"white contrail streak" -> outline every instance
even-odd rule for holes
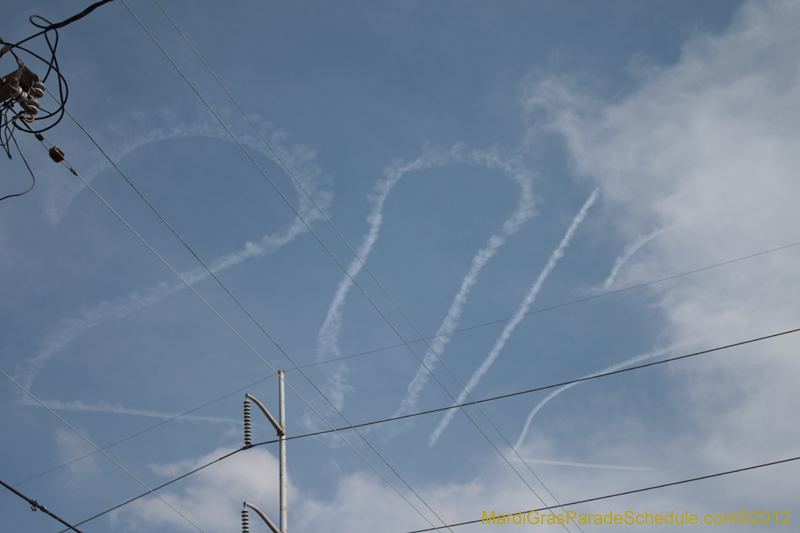
[[[604,290],[610,288],[623,265],[630,259],[633,254],[646,244],[655,238],[666,232],[668,228],[660,228],[647,235],[641,236],[635,241],[625,248],[621,256],[617,257],[609,276],[605,281],[603,286]]]
[[[632,358],[605,368],[595,373],[585,376],[584,379],[611,372],[633,365],[639,362],[661,356],[678,348],[693,344],[693,342],[687,342],[676,344],[660,349],[655,350]],[[584,382],[576,382],[564,386],[553,391],[540,401],[533,409],[528,416],[522,431],[514,447],[515,449],[519,449],[525,439],[531,423],[534,417],[549,401],[562,392]]]
[[[529,310],[545,280],[556,265],[557,261],[564,255],[564,250],[568,245],[578,227],[587,215],[589,209],[596,200],[599,190],[595,189],[579,211],[556,250],[552,254],[547,264],[530,289],[514,315],[515,317],[506,326],[487,357],[473,375],[463,391],[458,395],[457,404],[462,403],[488,370],[500,353],[515,328]],[[457,410],[450,410],[445,415],[438,426],[429,437],[429,445],[434,446],[436,442],[452,419]]]
[[[479,161],[489,167],[501,167],[520,185],[521,193],[517,207],[509,219],[505,221],[500,232],[490,237],[485,246],[473,257],[470,269],[462,281],[461,286],[450,307],[444,320],[437,331],[435,338],[416,374],[408,386],[406,394],[394,416],[401,416],[414,410],[418,402],[420,394],[430,377],[430,373],[434,368],[438,359],[437,355],[441,356],[451,336],[447,333],[456,330],[471,288],[477,281],[480,270],[493,257],[508,238],[516,233],[522,224],[535,214],[535,203],[530,175],[521,166],[502,161],[492,152],[476,152],[471,155],[474,161]]]
[[[350,277],[355,278],[362,268],[362,263],[366,261],[379,235],[383,220],[383,210],[386,199],[399,180],[408,172],[443,166],[461,160],[462,145],[458,144],[448,151],[431,150],[410,163],[388,167],[383,171],[386,177],[377,181],[372,192],[368,197],[373,207],[368,217],[369,229],[357,250],[359,259],[353,259],[339,284],[333,300],[330,305],[324,322],[318,334],[317,345],[317,360],[321,361],[339,357],[341,352],[338,346],[338,340],[342,324],[342,309],[346,296],[353,284]],[[346,393],[352,389],[345,381],[347,368],[345,364],[340,364],[328,374],[326,389],[330,399],[337,409],[342,409]]]
[[[559,461],[529,459],[525,459],[524,462],[529,463],[543,464],[559,466],[564,466],[588,468],[603,469],[638,471],[653,471],[653,468],[616,465],[608,465],[588,463],[582,463]],[[512,458],[511,461],[519,462],[520,460],[516,458]]]
[[[90,329],[109,320],[123,318],[158,302],[172,294],[186,288],[182,282],[167,283],[163,282],[140,291],[134,291],[124,297],[102,302],[90,310],[82,310],[77,318],[63,319],[61,324],[46,335],[37,354],[22,361],[16,377],[26,388],[30,388],[33,381],[50,359],[67,345]],[[249,259],[266,256],[288,243],[308,229],[299,219],[295,219],[278,232],[263,236],[258,242],[246,242],[243,249],[214,259],[207,263],[210,270],[216,274]],[[304,147],[298,147],[290,151],[282,148],[276,143],[275,147],[283,161],[290,165],[307,190],[314,191],[318,203],[324,208],[332,200],[329,191],[315,190],[321,171],[313,161],[314,152]],[[203,123],[187,127],[177,126],[169,130],[153,130],[125,144],[116,156],[117,160],[145,145],[174,138],[193,137],[209,137],[230,141],[229,135]],[[74,197],[83,187],[78,187],[62,197],[59,204],[48,205],[47,211],[52,223],[56,224],[66,211]],[[292,179],[292,184],[298,192],[299,211],[305,220],[310,223],[321,217]],[[203,266],[180,274],[191,285],[211,277]],[[246,135],[242,142],[276,161],[275,155],[270,152],[259,139]],[[93,166],[88,173],[90,178],[109,168],[110,164],[104,161]]]
[[[154,304],[187,287],[181,282],[172,283],[162,282],[155,286],[146,288],[143,292],[135,291],[126,296],[103,302],[91,309],[82,311],[77,318],[63,319],[62,324],[46,335],[37,354],[22,361],[21,368],[16,377],[26,388],[30,388],[33,381],[49,360],[67,345],[90,329],[109,320],[123,318]],[[305,225],[297,219],[281,231],[272,235],[267,235],[257,242],[247,242],[242,250],[222,256],[211,261],[208,266],[215,274],[251,258],[266,256],[291,241],[298,235],[306,230]],[[193,284],[207,279],[210,275],[204,268],[200,267],[180,274],[188,283]]]
[[[236,420],[214,417],[190,415],[182,415],[179,413],[170,413],[155,411],[127,408],[120,405],[114,405],[103,402],[97,402],[92,404],[88,404],[80,401],[67,402],[53,401],[49,401],[45,404],[52,409],[59,410],[77,412],[95,412],[130,415],[157,418],[167,420],[178,419],[176,420],[194,421],[216,423],[222,423],[241,424],[242,420]],[[22,402],[26,404],[41,407],[41,405],[28,399]]]

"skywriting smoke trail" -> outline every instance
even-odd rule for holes
[[[661,356],[678,348],[693,344],[690,342],[685,343],[675,344],[664,348],[655,350],[632,358],[605,368],[595,373],[587,375],[583,378],[588,378],[618,370],[645,360]],[[562,387],[553,391],[540,401],[533,409],[528,416],[522,431],[514,447],[517,449],[521,446],[525,439],[531,423],[536,414],[551,400],[560,393],[584,382],[576,382]]]
[[[605,281],[603,286],[604,290],[610,288],[623,265],[633,256],[633,254],[646,244],[657,237],[666,232],[668,228],[660,228],[647,235],[642,236],[625,248],[622,255],[616,259],[609,276]]]
[[[387,167],[384,171],[386,177],[376,182],[372,193],[368,198],[373,207],[368,217],[369,229],[357,250],[358,258],[353,259],[339,284],[333,300],[330,305],[324,322],[318,334],[317,343],[317,360],[322,361],[338,357],[342,354],[337,343],[342,325],[342,310],[346,296],[353,284],[352,279],[360,272],[370,253],[379,235],[383,220],[383,210],[386,199],[399,180],[408,172],[438,167],[452,163],[461,159],[462,145],[455,145],[450,151],[434,150],[427,152],[415,160],[406,164]],[[344,381],[347,370],[346,365],[340,364],[328,374],[326,390],[332,403],[339,409],[343,408],[345,395],[352,388]]]
[[[430,376],[429,370],[433,370],[438,359],[437,355],[441,356],[451,336],[445,333],[456,330],[471,288],[477,282],[480,271],[510,236],[514,235],[523,224],[535,214],[535,201],[532,191],[531,179],[521,166],[500,160],[495,153],[487,152],[475,152],[470,156],[474,161],[483,163],[490,168],[499,166],[517,182],[521,189],[521,194],[517,207],[509,219],[505,221],[500,232],[491,236],[485,246],[473,257],[470,269],[462,281],[461,286],[451,305],[445,318],[437,331],[435,338],[416,374],[408,386],[406,394],[394,416],[400,416],[413,411],[417,404],[421,393]]]
[[[185,288],[184,284],[179,282],[171,283],[163,282],[155,286],[146,288],[143,292],[135,291],[124,297],[102,302],[90,310],[82,311],[77,318],[64,319],[60,327],[56,328],[46,336],[38,353],[22,362],[23,369],[17,373],[18,380],[28,389],[33,381],[49,360],[71,342],[91,329],[110,320],[123,318],[152,305]],[[215,274],[251,258],[267,256],[306,230],[302,222],[296,220],[275,235],[267,235],[257,242],[247,242],[242,250],[219,257],[208,265]],[[211,276],[203,267],[180,274],[190,284],[198,283]]]
[[[547,277],[560,259],[578,227],[587,215],[589,209],[597,199],[599,190],[595,189],[579,211],[556,250],[551,255],[548,262],[526,295],[515,314],[515,318],[508,323],[501,334],[487,357],[473,375],[463,391],[459,395],[456,403],[461,404],[487,371],[496,359],[516,327],[530,308]],[[449,424],[457,410],[451,410],[446,413],[438,426],[429,437],[429,445],[434,446],[438,439]]]
[[[182,282],[162,282],[155,286],[132,292],[125,296],[102,302],[91,309],[79,311],[79,317],[66,319],[46,335],[37,354],[22,361],[16,377],[26,388],[30,388],[33,381],[50,359],[70,343],[91,329],[110,320],[123,318],[159,302],[174,293],[186,288]],[[207,263],[210,270],[216,274],[249,259],[267,256],[291,241],[307,229],[300,219],[295,219],[278,232],[266,235],[256,242],[246,242],[243,249],[216,258]],[[152,130],[132,141],[128,141],[118,155],[118,159],[147,144],[174,138],[189,137],[209,137],[229,141],[227,137],[202,122],[188,127],[176,126],[167,131]],[[290,164],[302,178],[307,189],[314,190],[322,172],[313,162],[314,153],[303,146],[289,151],[278,146],[278,151],[282,159]],[[301,214],[308,223],[321,217],[301,192],[296,184],[291,181],[298,193]],[[48,212],[52,222],[57,223],[81,188],[78,188],[65,198],[59,206],[49,206]],[[190,284],[198,283],[210,277],[209,273],[203,266],[180,274]],[[276,161],[274,154],[268,152],[259,140],[248,137],[243,142]],[[329,191],[315,191],[318,201],[324,208],[330,201],[331,197]],[[109,167],[105,164],[97,164],[89,173],[93,177]]]

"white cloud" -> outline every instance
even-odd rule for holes
[[[207,532],[237,530],[240,526],[240,513],[244,500],[253,503],[273,518],[273,522],[277,522],[275,513],[270,511],[278,508],[278,461],[264,449],[257,448],[240,453],[198,472],[191,477],[191,482],[181,494],[167,491],[160,493],[163,499]],[[115,525],[124,525],[133,530],[148,529],[157,524],[167,524],[178,530],[195,531],[192,526],[162,502],[154,498],[138,500],[113,514],[112,521]],[[233,449],[220,448],[198,458],[164,465],[150,465],[151,469],[157,474],[169,478],[175,477],[233,451]],[[289,495],[295,497],[295,488],[290,484]]]
[[[530,84],[525,106],[540,122],[531,132],[531,140],[545,132],[555,132],[564,138],[577,174],[600,188],[622,238],[630,241],[646,227],[676,228],[639,251],[624,276],[628,284],[651,279],[797,241],[800,195],[800,121],[800,32],[800,2],[748,2],[736,15],[730,29],[719,35],[699,36],[686,43],[677,65],[653,69],[634,92],[611,104],[581,92],[573,80],[543,76]],[[755,345],[678,366],[671,374],[672,386],[681,391],[673,400],[696,431],[689,435],[675,435],[681,446],[702,450],[701,457],[708,466],[734,467],[793,455],[800,433],[793,408],[800,402],[800,362],[795,355],[796,339],[785,338]],[[800,322],[796,253],[792,252],[765,255],[757,260],[650,289],[664,318],[664,341],[677,343],[712,334],[706,345],[716,345],[796,327]],[[778,469],[770,474],[777,487],[786,481]],[[778,487],[768,496],[787,501]]]
[[[96,457],[92,455],[96,450],[82,438],[72,430],[64,429],[59,429],[55,431],[55,437],[59,458],[62,463],[68,463],[69,479],[69,484],[77,484],[86,481],[86,476],[91,476],[99,472]],[[79,429],[83,435],[87,435],[86,429]],[[73,461],[78,458],[85,458],[80,461]]]

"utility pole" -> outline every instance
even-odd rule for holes
[[[248,508],[253,509],[262,519],[274,533],[287,533],[287,519],[288,515],[287,494],[288,480],[287,476],[286,449],[285,403],[284,384],[284,370],[278,370],[279,384],[279,422],[274,418],[260,401],[248,393],[244,402],[244,443],[246,448],[252,446],[251,437],[250,412],[250,400],[256,403],[275,429],[279,438],[279,481],[280,503],[280,530],[275,526],[263,512],[251,503],[243,502],[242,517],[242,533],[249,533],[249,525]]]

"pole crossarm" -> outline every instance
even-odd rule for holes
[[[285,424],[279,424],[262,403],[256,398],[248,393],[246,395],[246,399],[252,400],[260,409],[265,415],[276,430],[278,436],[285,436]]]
[[[271,521],[259,508],[254,505],[250,503],[245,501],[243,504],[243,529],[247,527],[246,525],[247,507],[253,509],[262,519],[266,523],[273,533],[282,533]],[[243,533],[248,533],[247,529]]]

